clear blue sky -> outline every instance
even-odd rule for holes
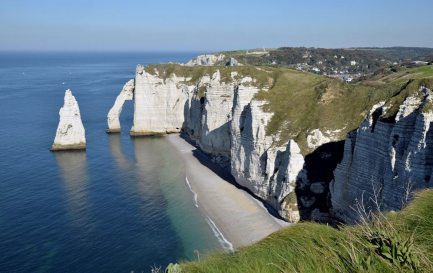
[[[212,1],[202,0],[152,0],[18,0],[0,0],[0,50],[101,50],[165,51],[169,50],[186,51],[198,50],[203,51],[264,47],[297,46],[332,47],[369,46],[416,46],[433,47],[433,0],[306,0],[302,1],[278,0],[259,1],[255,0],[216,0]]]

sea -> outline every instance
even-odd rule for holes
[[[106,115],[126,81],[134,77],[136,64],[185,62],[198,53],[144,53],[42,52],[0,52],[0,272],[150,272],[152,268],[163,268],[171,262],[195,260],[211,251],[221,250],[221,246],[206,218],[195,206],[194,197],[185,180],[185,171],[176,152],[164,138],[130,138],[129,133],[133,117],[133,102],[127,102],[120,117],[122,129],[120,134],[106,134]],[[49,152],[59,120],[59,110],[63,103],[64,92],[70,87],[79,104],[82,119],[86,132],[87,150],[82,152]]]

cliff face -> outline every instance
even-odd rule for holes
[[[185,108],[186,123],[184,124],[184,128],[190,135],[197,142],[201,149],[210,154],[222,156],[228,158],[230,157],[230,129],[229,125],[231,118],[231,111],[233,103],[233,98],[234,80],[228,83],[222,82],[220,72],[216,71],[212,76],[205,76],[201,78],[191,94],[191,98]]]
[[[143,66],[138,65],[137,68],[135,81],[134,116],[133,126],[131,130],[131,135],[150,135],[177,132],[181,130],[184,119],[184,105],[188,98],[189,88],[185,85],[179,86],[179,82],[184,81],[184,78],[177,78],[173,73],[168,79],[163,79],[157,75],[153,75],[145,71]]]
[[[431,91],[424,87],[420,87],[418,93],[407,97],[401,105],[395,117],[386,117],[387,109],[386,105],[380,104],[375,106],[368,117],[357,130],[349,134],[345,144],[343,159],[335,171],[335,178],[331,185],[331,195],[333,211],[339,217],[347,221],[355,221],[359,215],[356,209],[360,204],[368,210],[400,210],[412,191],[432,186],[433,148],[433,113],[431,109],[432,100]]]
[[[222,54],[217,55],[211,54],[203,54],[205,55],[200,55],[186,63],[187,66],[195,66],[199,65],[210,66],[214,65],[219,62],[221,62],[225,60],[225,56]]]
[[[297,144],[292,139],[287,145],[279,147],[273,147],[274,139],[270,136],[266,136],[266,127],[273,114],[262,112],[263,101],[252,100],[258,89],[254,87],[239,85],[235,90],[235,97],[233,107],[233,118],[231,124],[231,173],[239,184],[247,188],[256,195],[276,209],[282,217],[294,222],[299,220],[299,216],[295,192],[296,179],[303,166],[304,161]],[[246,79],[246,83],[253,79]]]
[[[254,194],[262,199],[277,210],[283,217],[296,222],[299,218],[295,193],[296,178],[302,167],[304,162],[298,146],[294,140],[280,147],[273,147],[273,138],[266,135],[266,126],[273,114],[263,112],[261,108],[264,103],[253,99],[259,88],[255,87],[255,80],[250,77],[242,77],[235,72],[231,73],[229,78],[222,79],[219,69],[209,75],[203,75],[193,85],[188,77],[179,77],[173,74],[164,79],[157,70],[154,74],[145,71],[143,66],[137,66],[134,96],[134,123],[130,135],[152,135],[183,131],[188,133],[201,149],[211,155],[221,163],[230,163],[231,173],[239,184],[247,188]]]
[[[187,133],[202,150],[214,157],[220,164],[228,167],[236,182],[277,210],[282,217],[290,221],[305,219],[328,221],[331,215],[347,221],[356,220],[357,214],[353,209],[360,200],[368,210],[373,206],[370,197],[374,195],[382,205],[381,209],[399,209],[412,190],[432,186],[433,156],[433,132],[430,128],[433,117],[433,104],[430,90],[416,82],[416,92],[407,90],[406,80],[396,77],[399,82],[390,82],[389,76],[376,85],[346,85],[330,79],[303,73],[242,66],[236,68],[226,67],[168,65],[160,66],[137,67],[134,90],[134,121],[131,135],[156,135],[182,131]],[[115,118],[119,111],[119,107],[115,108]]]
[[[70,89],[65,92],[64,100],[64,104],[61,108],[59,112],[60,119],[53,144],[51,148],[52,151],[61,150],[66,150],[85,149],[86,147],[85,131],[82,123],[81,118],[79,107],[77,102]]]

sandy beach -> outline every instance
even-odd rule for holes
[[[268,235],[289,224],[272,216],[266,209],[263,204],[248,193],[232,184],[219,173],[215,172],[208,166],[213,164],[206,155],[178,135],[168,135],[166,137],[171,145],[178,151],[184,164],[186,173],[185,182],[190,188],[192,196],[192,202],[195,202],[196,207],[202,211],[206,220],[225,249],[230,250],[251,244],[262,239]]]

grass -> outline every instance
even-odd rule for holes
[[[339,140],[343,139],[347,133],[359,126],[365,116],[374,104],[393,95],[393,89],[385,88],[379,93],[376,87],[361,84],[351,85],[329,78],[308,73],[287,70],[279,74],[272,88],[268,91],[262,91],[257,94],[256,99],[268,101],[263,110],[275,113],[267,127],[267,135],[279,135],[278,145],[282,145],[290,139],[294,139],[300,147],[303,154],[307,154],[312,151],[308,146],[306,141],[309,131],[313,129],[320,129],[323,133],[330,130],[334,139]]]
[[[180,263],[181,272],[186,273],[218,273],[224,272],[231,273],[260,272],[264,273],[315,272],[414,272],[433,272],[433,190],[426,190],[417,194],[414,201],[406,208],[400,212],[389,213],[355,226],[347,226],[337,229],[324,225],[313,223],[299,223],[272,234],[263,240],[253,245],[240,249],[233,254],[217,253],[212,254],[201,261]],[[407,241],[411,243],[410,254],[416,258],[415,267],[411,267],[406,264],[394,263],[378,251],[376,246],[371,243],[371,234],[376,234],[377,229],[384,239],[388,237],[394,240]]]
[[[232,72],[237,72],[239,75],[234,78],[237,79],[243,77],[250,76],[256,80],[256,86],[263,88],[269,85],[270,74],[272,71],[267,71],[264,69],[258,69],[257,67],[248,65],[235,67],[217,66],[184,66],[177,64],[159,64],[155,65],[149,65],[145,68],[146,72],[154,75],[157,74],[164,80],[173,74],[179,77],[185,77],[185,83],[193,84],[197,84],[203,76],[212,76],[215,72],[219,71],[221,76],[221,82],[228,83],[233,83]]]
[[[344,139],[347,133],[357,128],[369,112],[373,105],[381,101],[386,101],[389,112],[385,115],[392,116],[396,114],[400,105],[409,94],[417,94],[420,86],[424,85],[430,88],[433,86],[433,71],[432,66],[424,66],[411,69],[406,69],[387,75],[380,75],[375,78],[353,84],[349,84],[333,79],[308,73],[294,71],[289,69],[280,69],[274,73],[274,82],[269,91],[261,91],[254,98],[267,101],[264,111],[275,113],[267,127],[267,135],[279,135],[279,140],[275,145],[282,145],[290,139],[294,139],[300,146],[301,152],[305,155],[312,151],[307,144],[307,135],[311,129],[320,129],[323,133],[329,131],[332,138],[336,141]]]

